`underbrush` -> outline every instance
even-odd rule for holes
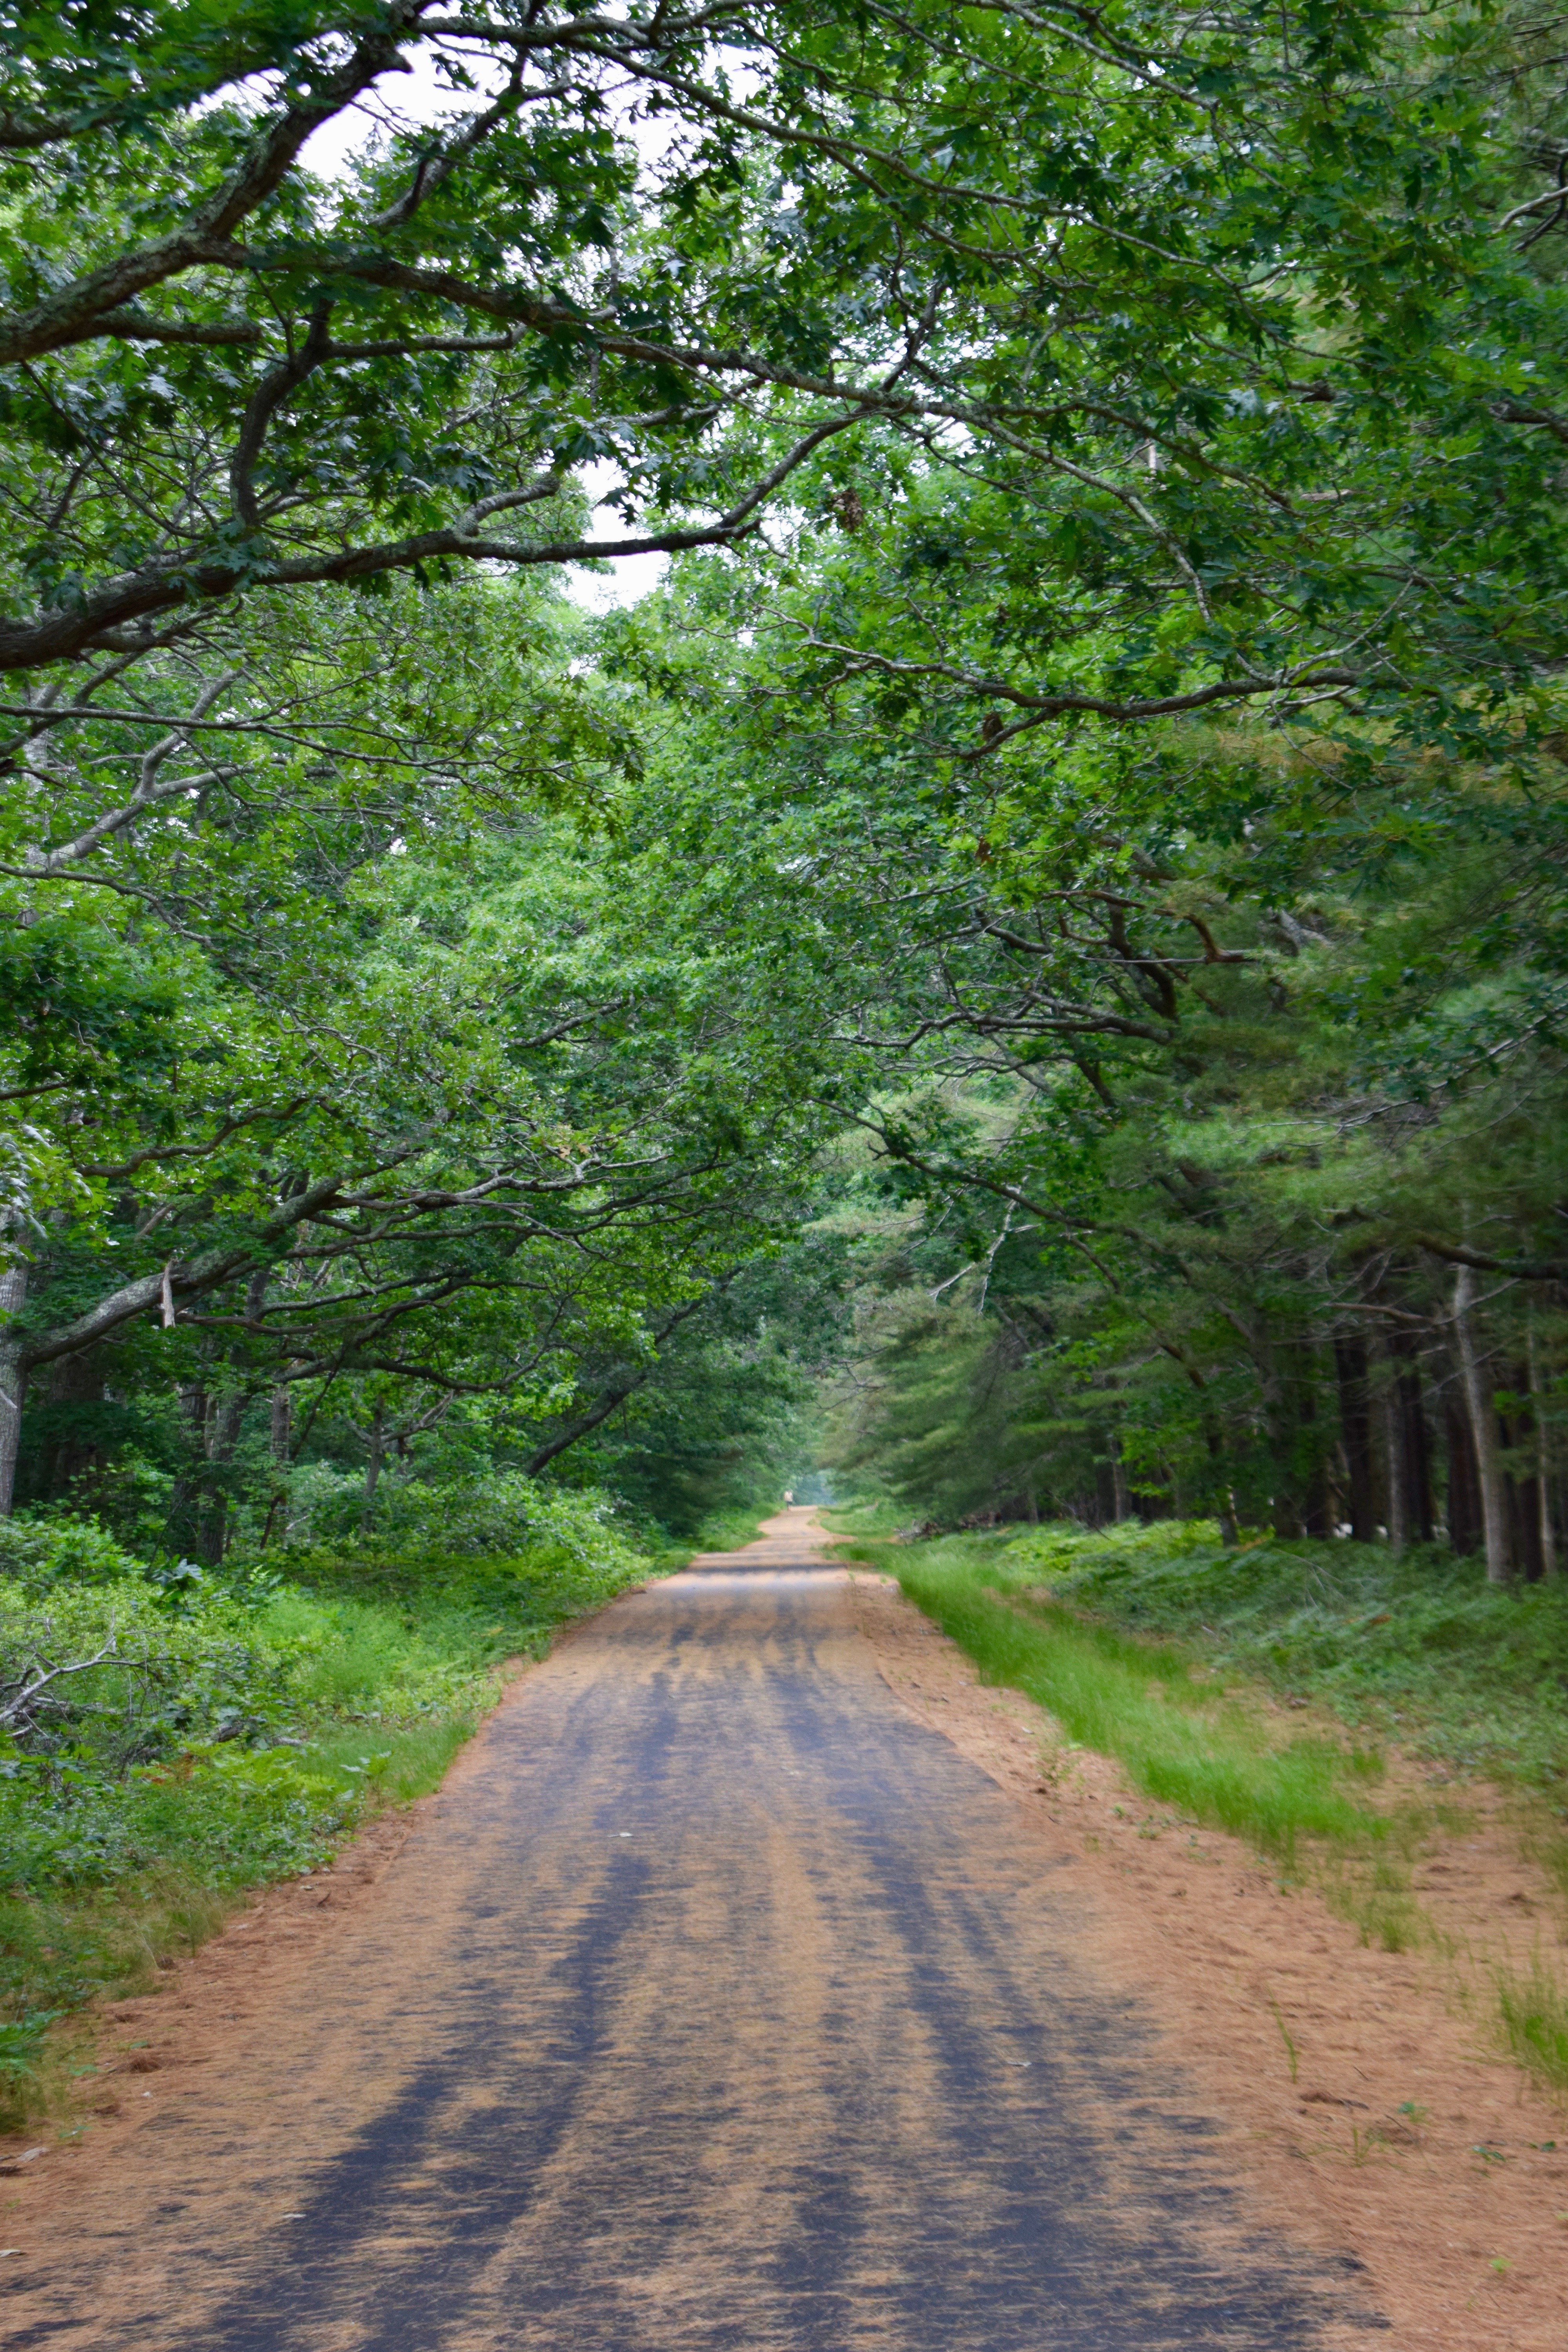
[[[1227,1551],[1212,1523],[1125,1524],[1096,1533],[1063,1526],[1009,1531],[998,1545],[994,1583],[1014,1593],[1043,1586],[1053,1598],[1135,1630],[1180,1637],[1217,1673],[1245,1672],[1286,1698],[1305,1698],[1331,1709],[1352,1729],[1396,1742],[1405,1752],[1550,1791],[1568,1780],[1568,1583],[1489,1588],[1479,1562],[1432,1546],[1394,1556],[1386,1547],[1266,1538]]]
[[[403,1547],[337,1556],[300,1550],[205,1576],[185,1564],[153,1571],[84,1523],[0,1523],[0,2122],[18,2123],[42,2095],[41,2059],[50,2027],[96,1992],[126,1990],[213,1932],[245,1888],[319,1866],[370,1811],[429,1791],[500,1690],[500,1664],[511,1655],[542,1655],[552,1631],[647,1574],[649,1562],[574,1496],[558,1521],[505,1557]]]

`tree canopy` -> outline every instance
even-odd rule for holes
[[[245,7],[10,11],[0,124],[0,664],[8,677],[0,864],[5,1161],[0,1467],[37,1505],[150,1463],[179,1538],[221,1549],[226,1511],[267,1528],[311,1446],[366,1472],[467,1428],[495,1457],[565,1477],[610,1464],[640,1509],[690,1518],[726,1462],[795,1446],[811,1382],[840,1363],[832,1452],[924,1513],[1163,1508],[1483,1547],[1494,1576],[1551,1568],[1562,1514],[1555,1447],[1568,1342],[1563,1171],[1565,300],[1563,112],[1551,20],[1527,8],[847,5]],[[595,622],[562,593],[571,567],[621,551],[670,556],[662,590]]]

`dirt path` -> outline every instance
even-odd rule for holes
[[[165,1994],[118,2012],[122,2034],[148,2044],[79,2153],[7,2184],[5,2314],[10,2346],[205,2352],[1148,2352],[1176,2346],[1298,2352],[1391,2340],[1366,2277],[1342,2250],[1268,2223],[1248,2182],[1246,2131],[1182,2074],[1148,2003],[1100,1961],[1105,1929],[1058,1828],[902,1705],[856,1620],[865,1597],[816,1551],[806,1512],[772,1521],[765,1541],[616,1603],[519,1685],[435,1801],[348,1858],[344,1883],[282,1894],[204,1954]]]

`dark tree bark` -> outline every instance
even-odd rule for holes
[[[241,1393],[217,1401],[208,1412],[206,1433],[206,1449],[210,1475],[203,1488],[198,1513],[197,1559],[205,1566],[216,1567],[222,1563],[226,1552],[229,1499],[225,1477],[237,1448],[247,1400]]]
[[[1402,1489],[1402,1513],[1406,1539],[1429,1544],[1434,1540],[1435,1526],[1431,1448],[1416,1339],[1410,1332],[1398,1332],[1388,1339],[1388,1349],[1396,1368],[1392,1402],[1394,1428],[1390,1477],[1399,1477]]]
[[[1341,1428],[1346,1475],[1346,1499],[1353,1540],[1368,1543],[1376,1539],[1376,1504],[1373,1421],[1368,1367],[1368,1349],[1363,1333],[1353,1330],[1335,1333],[1333,1345],[1339,1391]]]
[[[1479,1490],[1467,1412],[1461,1399],[1451,1391],[1444,1396],[1444,1412],[1447,1463],[1447,1515],[1450,1547],[1457,1555],[1468,1556],[1481,1549],[1484,1539]]]
[[[1268,1412],[1273,1493],[1271,1515],[1274,1532],[1284,1538],[1327,1536],[1330,1529],[1321,1429],[1317,1415],[1317,1366],[1311,1344],[1302,1339],[1290,1347],[1291,1367],[1281,1378]]]
[[[1300,1530],[1304,1538],[1323,1538],[1331,1534],[1330,1504],[1327,1461],[1318,1424],[1316,1385],[1316,1367],[1310,1353],[1298,1391],[1299,1444],[1303,1470]]]
[[[1500,1430],[1495,1401],[1496,1379],[1475,1318],[1476,1271],[1467,1264],[1459,1268],[1455,1286],[1452,1322],[1470,1432],[1471,1452],[1479,1499],[1489,1583],[1506,1585],[1513,1576],[1516,1555],[1511,1548],[1507,1490],[1500,1455]]]
[[[1227,1548],[1235,1546],[1239,1538],[1235,1500],[1229,1479],[1227,1453],[1219,1423],[1210,1409],[1205,1406],[1203,1416],[1205,1440],[1211,1465],[1211,1490],[1214,1499],[1213,1507],[1219,1524],[1222,1544]]]
[[[1542,1544],[1538,1479],[1528,1471],[1520,1476],[1510,1471],[1505,1476],[1511,1554],[1527,1582],[1541,1581],[1546,1570]],[[1532,1418],[1521,1416],[1499,1421],[1502,1447],[1517,1460],[1529,1461],[1536,1453],[1536,1434]],[[1510,1384],[1517,1394],[1528,1393],[1531,1382],[1529,1365],[1516,1366]]]
[[[1288,1540],[1308,1533],[1305,1522],[1307,1506],[1303,1477],[1303,1429],[1301,1418],[1301,1382],[1292,1379],[1280,1381],[1277,1396],[1268,1404],[1268,1418],[1272,1475],[1271,1521],[1275,1534]]]
[[[1533,1313],[1528,1327],[1528,1386],[1533,1419],[1536,1469],[1534,1490],[1538,1546],[1542,1577],[1551,1581],[1558,1575],[1556,1528],[1553,1517],[1551,1472],[1551,1451],[1543,1408],[1543,1391],[1541,1377]]]
[[[1125,1468],[1119,1439],[1113,1434],[1110,1440],[1112,1484],[1115,1521],[1120,1523],[1134,1516],[1130,1497]]]
[[[1407,1521],[1423,1543],[1430,1544],[1436,1537],[1430,1435],[1424,1404],[1419,1365],[1413,1364],[1409,1371],[1401,1374],[1398,1391],[1403,1437]]]
[[[189,1426],[187,1465],[175,1476],[166,1532],[170,1547],[180,1553],[199,1553],[201,1537],[199,1520],[205,1483],[199,1465],[205,1452],[209,1401],[204,1380],[200,1380],[181,1391],[180,1401]]]
[[[11,1253],[0,1267],[0,1516],[8,1516],[12,1507],[27,1373],[24,1342],[15,1322],[26,1307],[29,1262],[8,1234],[4,1241]]]
[[[1411,1538],[1404,1458],[1404,1438],[1397,1387],[1391,1384],[1380,1394],[1378,1410],[1381,1437],[1384,1453],[1386,1493],[1385,1517],[1389,1546],[1395,1556],[1402,1555]]]
[[[1510,1475],[1505,1477],[1511,1551],[1526,1582],[1542,1581],[1543,1568],[1541,1553],[1539,1515],[1534,1479],[1520,1480]]]

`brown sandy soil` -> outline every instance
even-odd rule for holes
[[[893,1692],[1030,1809],[1037,1835],[1092,1897],[1097,1957],[1117,1980],[1143,1993],[1205,2096],[1245,2130],[1256,2192],[1275,2222],[1324,2248],[1349,2248],[1365,2266],[1374,2300],[1394,2323],[1391,2342],[1413,2352],[1562,2352],[1568,2340],[1568,2117],[1487,2046],[1484,2006],[1489,1960],[1502,1953],[1526,1964],[1534,1931],[1559,1942],[1551,1889],[1522,1860],[1510,1805],[1494,1789],[1450,1790],[1471,1818],[1466,1834],[1434,1845],[1416,1865],[1414,1883],[1423,1909],[1458,1960],[1372,1950],[1310,1890],[1286,1893],[1248,1848],[1219,1832],[1193,1832],[1136,1793],[1112,1761],[1078,1748],[1065,1754],[1053,1720],[1021,1695],[984,1686],[968,1660],[889,1580],[857,1570],[853,1587],[858,1622]],[[1275,2005],[1299,2051],[1294,2084]]]
[[[883,1580],[827,1570],[800,1511],[771,1523],[768,1542],[614,1604],[521,1678],[433,1799],[373,1825],[326,1874],[269,1891],[155,1993],[112,2008],[79,2128],[0,2185],[1,2285],[12,2344],[116,2352],[832,2352],[866,2342],[893,2352],[1150,2352],[1164,2345],[1292,2352],[1378,2341],[1445,2352],[1558,2352],[1568,2340],[1568,2159],[1542,2150],[1554,2120],[1512,2069],[1489,2059],[1422,1962],[1369,1951],[1311,1895],[1286,1896],[1240,1846],[1151,1822],[1102,1759],[1078,1754],[1042,1773],[1051,1727],[1026,1700],[980,1687],[965,1659]],[[1504,1837],[1499,1822],[1426,1872],[1455,1912],[1489,1915]],[[1272,2000],[1300,2049],[1292,2085]]]

